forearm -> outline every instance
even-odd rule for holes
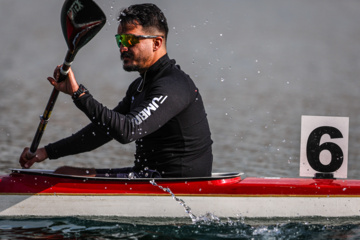
[[[112,140],[112,138],[98,128],[92,124],[90,124],[84,128],[71,136],[45,146],[46,151],[48,155],[49,159],[57,159],[61,157],[78,154],[78,153],[87,152],[95,149]]]

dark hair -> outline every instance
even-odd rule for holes
[[[165,34],[165,39],[167,39],[168,31],[169,31],[166,18],[161,10],[154,4],[135,4],[137,5],[132,5],[127,8],[122,9],[119,15],[117,20],[119,21],[122,26],[129,24],[137,24],[141,25],[144,29],[155,28],[161,32]]]

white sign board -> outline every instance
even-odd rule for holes
[[[300,160],[300,176],[305,177],[314,177],[316,173],[332,173],[334,178],[347,178],[348,154],[349,117],[335,117],[313,116],[302,116],[301,125],[301,137]]]

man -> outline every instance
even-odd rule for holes
[[[49,82],[58,90],[72,96],[77,107],[87,115],[91,122],[90,124],[72,136],[38,149],[33,158],[27,159],[28,148],[25,148],[20,158],[21,167],[29,168],[36,162],[41,162],[48,158],[55,159],[65,156],[90,151],[114,139],[123,144],[136,141],[136,149],[134,166],[129,168],[117,169],[111,171],[97,170],[96,175],[103,176],[129,177],[134,175],[138,177],[166,177],[195,177],[210,176],[212,168],[212,142],[208,123],[202,99],[198,90],[191,79],[167,56],[166,43],[168,32],[167,20],[161,10],[155,4],[142,4],[131,6],[121,12],[118,18],[119,24],[116,40],[120,50],[124,71],[137,71],[141,74],[129,87],[123,100],[112,110],[105,107],[94,99],[84,86],[78,84],[71,70],[66,80],[59,83],[55,80],[59,77],[60,65],[54,70],[54,78],[48,77]]]

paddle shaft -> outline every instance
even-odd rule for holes
[[[68,50],[63,64],[60,70],[60,75],[57,81],[60,82],[66,79],[68,72],[78,50],[93,38],[100,30],[104,25],[106,21],[106,17],[100,8],[92,0],[65,0],[64,4],[61,11],[61,21],[62,29],[66,42],[68,46]],[[26,158],[30,159],[34,157],[47,124],[60,91],[54,88],[51,94],[43,114],[40,117],[40,122]]]
[[[40,122],[39,124],[31,145],[28,156],[30,158],[34,156],[38,148],[41,139],[45,130],[55,104],[58,96],[59,95],[59,91],[58,90],[54,88],[51,94],[47,104],[43,113],[44,114],[40,116]],[[66,79],[68,72],[70,69],[73,60],[75,56],[76,52],[71,52],[69,49],[68,51],[63,64],[60,71],[60,76],[58,80],[58,82],[60,82]]]

